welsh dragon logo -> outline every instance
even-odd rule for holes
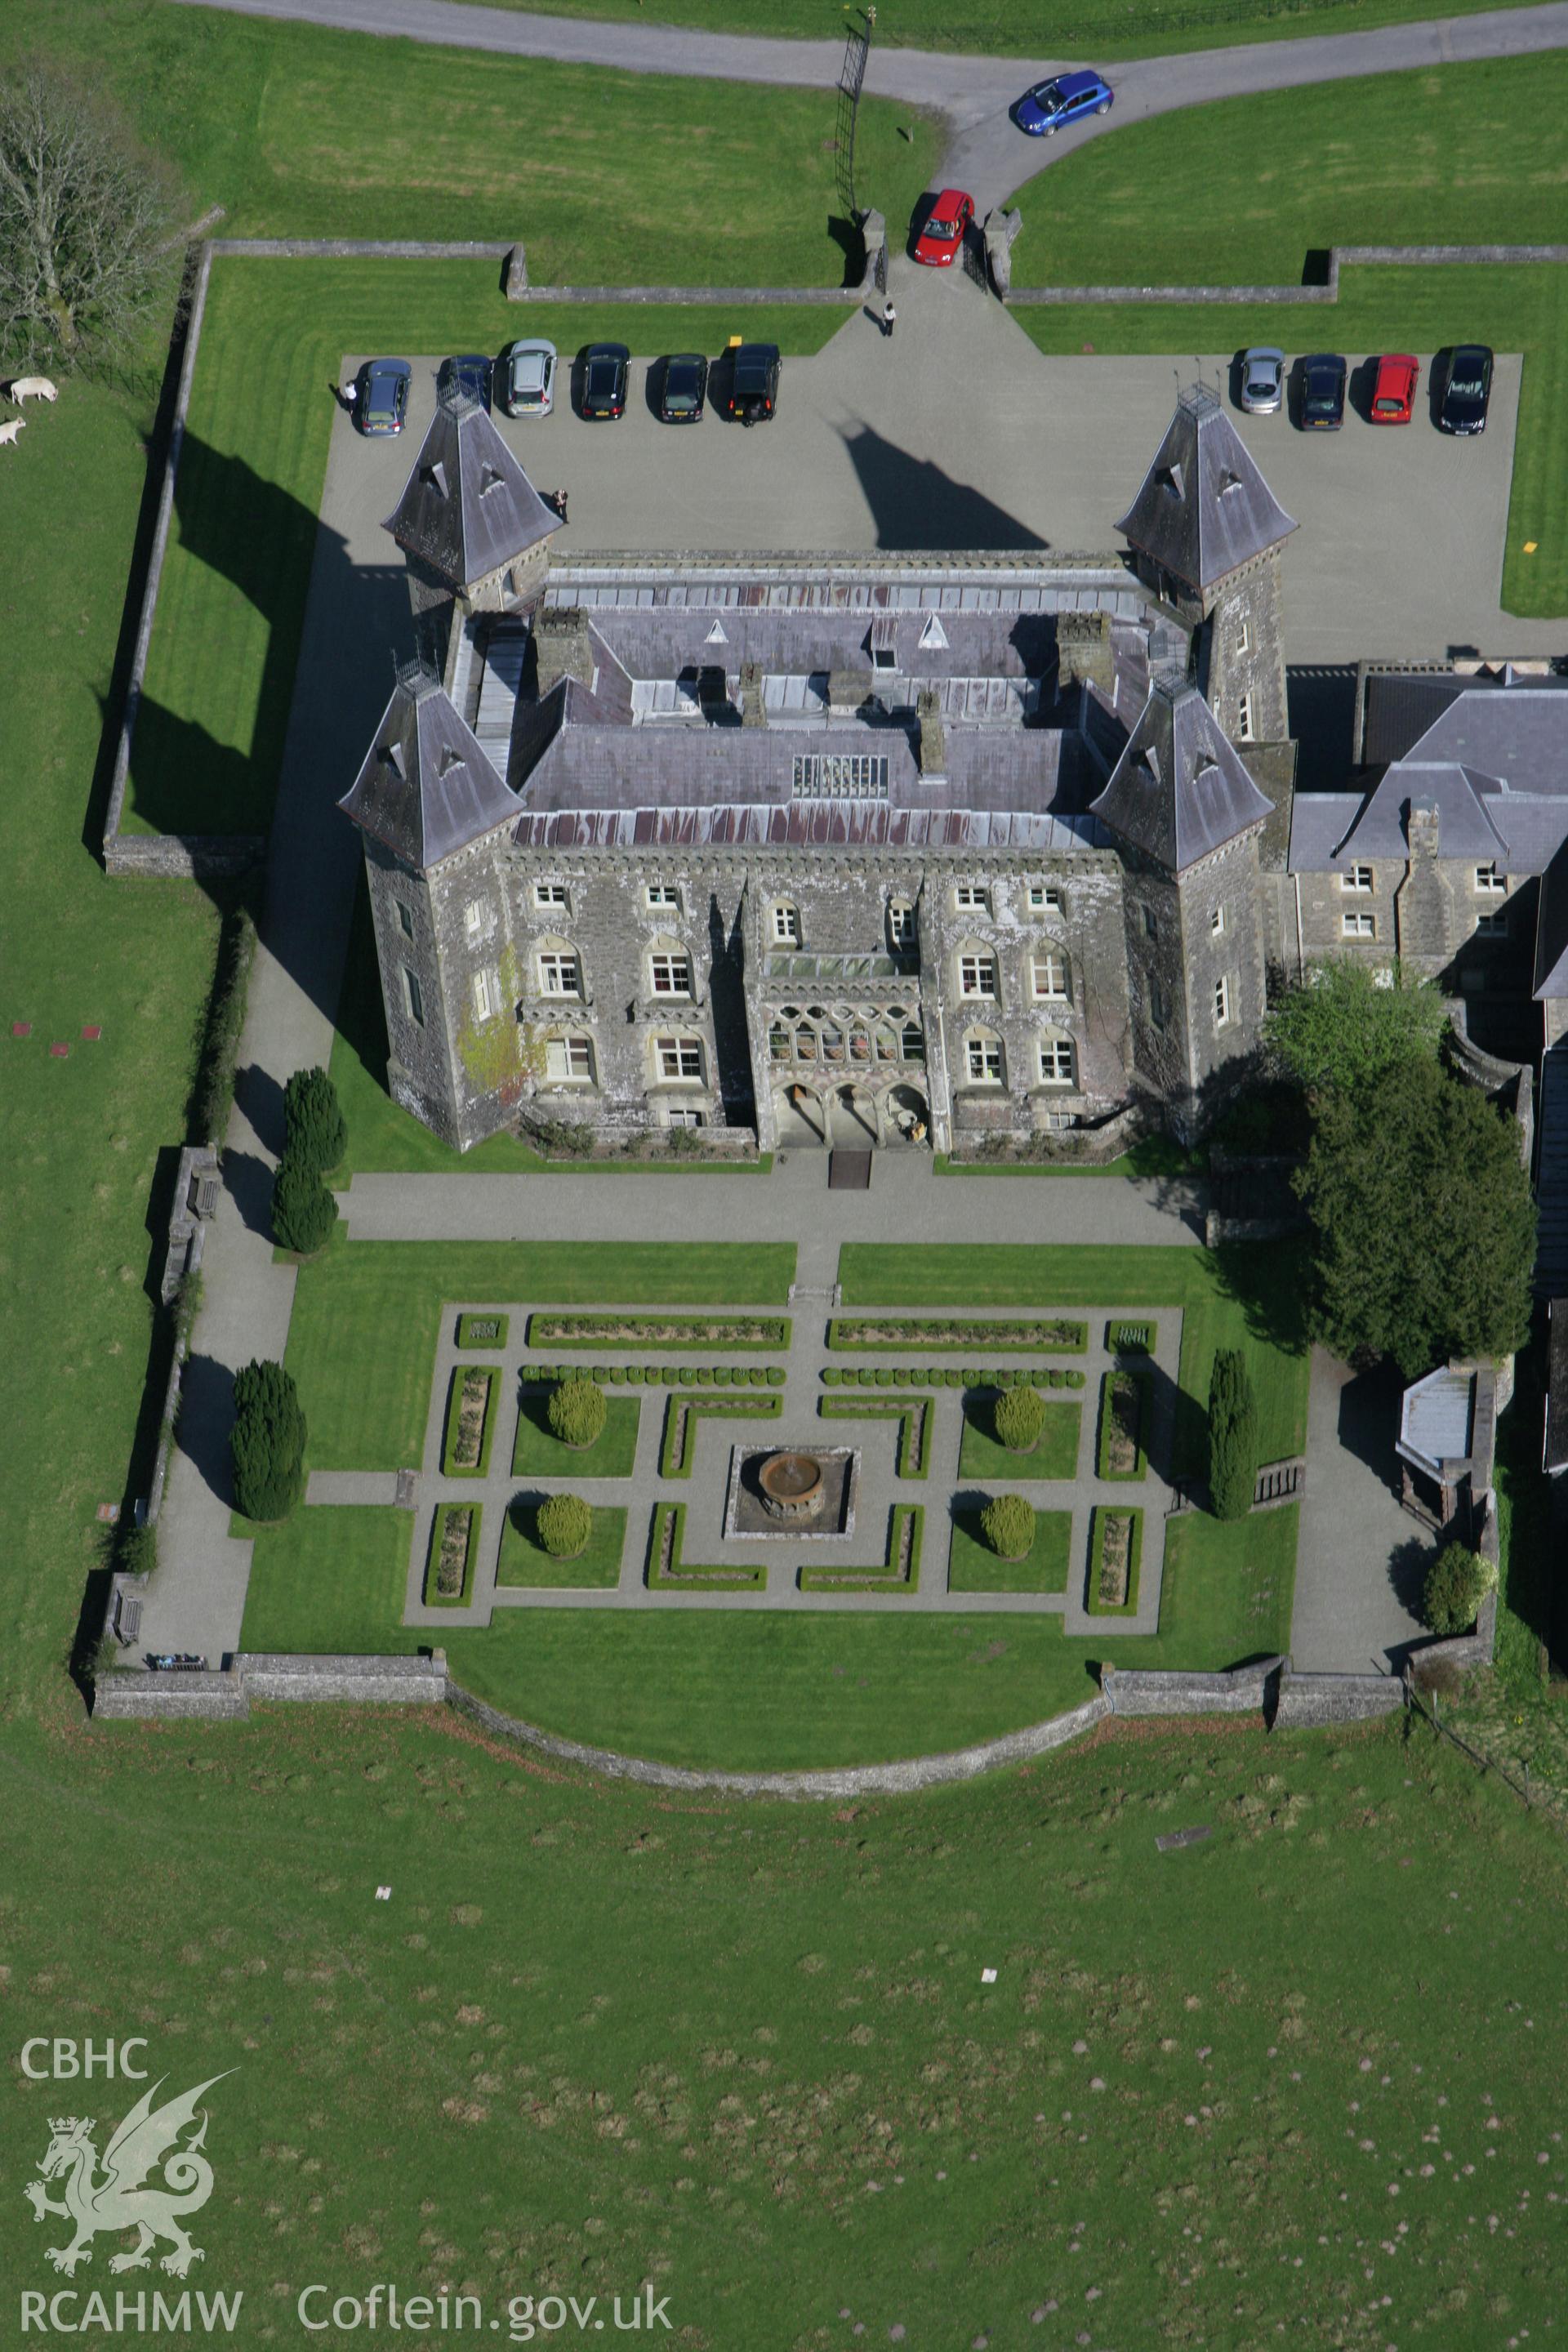
[[[166,2076],[153,2084],[119,2125],[100,2160],[92,2139],[95,2119],[73,2116],[50,2118],[51,2141],[37,2168],[41,2177],[23,2188],[38,2222],[54,2214],[73,2223],[75,2235],[68,2245],[46,2250],[54,2268],[72,2275],[79,2263],[91,2260],[91,2241],[99,2232],[138,2230],[135,2248],[110,2257],[109,2269],[118,2273],[149,2266],[151,2251],[157,2240],[168,2240],[173,2250],[160,2260],[163,2271],[182,2278],[204,2252],[193,2244],[181,2223],[206,2204],[215,2179],[203,2149],[207,2118],[204,2109],[195,2135],[182,2144],[179,2137],[195,2119],[203,2095],[224,2076],[220,2074],[154,2109],[153,2101]],[[44,2183],[64,2177],[63,2201],[48,2199]],[[149,2173],[162,2167],[163,2185],[143,2187]]]

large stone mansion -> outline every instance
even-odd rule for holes
[[[1186,392],[1118,530],[1125,554],[561,557],[550,544],[559,526],[482,407],[459,396],[440,405],[388,528],[405,555],[419,637],[342,806],[363,832],[396,1099],[463,1150],[518,1118],[574,1123],[602,1142],[674,1127],[741,1129],[760,1143],[921,1143],[944,1150],[1119,1122],[1135,1107],[1187,1138],[1200,1130],[1252,1066],[1268,991],[1331,953],[1405,962],[1456,989],[1522,991],[1542,1000],[1549,1045],[1568,1024],[1568,678],[1429,669],[1369,673],[1358,690],[1357,770],[1342,793],[1297,793],[1287,709],[1280,556],[1293,529],[1212,392]]]

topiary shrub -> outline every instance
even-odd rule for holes
[[[1037,1393],[1031,1386],[1005,1389],[996,1398],[993,1412],[993,1425],[997,1441],[1009,1451],[1019,1454],[1032,1453],[1037,1444],[1044,1425],[1045,1409]]]
[[[713,1385],[718,1386],[727,1386],[731,1384],[731,1368],[725,1365],[720,1365],[713,1368]]]
[[[1256,1489],[1258,1445],[1256,1404],[1243,1354],[1239,1349],[1223,1349],[1215,1351],[1209,1394],[1209,1479],[1213,1513],[1223,1521],[1244,1517],[1251,1508]]]
[[[784,1366],[773,1365],[766,1368],[765,1377],[767,1385],[771,1387],[783,1387],[785,1380],[785,1371]]]
[[[701,1386],[710,1386],[713,1382],[713,1370],[706,1366],[700,1366],[696,1369],[695,1375],[696,1384]]]
[[[236,1418],[230,1439],[236,1506],[243,1516],[264,1523],[287,1518],[302,1492],[307,1427],[292,1377],[275,1360],[254,1360],[236,1373],[234,1387]]]
[[[286,1155],[317,1177],[339,1166],[347,1149],[346,1127],[333,1084],[324,1068],[318,1067],[294,1072],[284,1086]]]
[[[628,1385],[642,1385],[645,1380],[645,1369],[638,1365],[631,1365],[626,1368],[626,1381]]]
[[[981,1511],[980,1523],[983,1537],[994,1553],[1005,1559],[1020,1559],[1027,1555],[1035,1539],[1036,1516],[1033,1506],[1022,1496],[1008,1494],[989,1498]]]
[[[536,1530],[540,1546],[555,1559],[575,1559],[584,1551],[592,1535],[593,1519],[591,1507],[580,1496],[569,1494],[549,1496],[537,1507]]]
[[[625,1385],[627,1376],[627,1368],[620,1365],[616,1365],[609,1368],[609,1381],[612,1385]]]
[[[278,1168],[272,1197],[272,1229],[280,1246],[304,1256],[313,1255],[324,1247],[339,1217],[338,1204],[315,1169],[287,1154]]]
[[[1424,1622],[1438,1635],[1452,1635],[1467,1632],[1475,1622],[1481,1602],[1495,1583],[1497,1571],[1491,1561],[1456,1541],[1438,1553],[1428,1567],[1424,1586],[1422,1611]]]
[[[575,1450],[587,1450],[602,1436],[607,1418],[607,1404],[602,1390],[588,1380],[576,1376],[563,1380],[551,1393],[547,1406],[547,1418],[552,1433],[563,1444]]]

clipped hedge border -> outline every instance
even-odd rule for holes
[[[745,1591],[765,1591],[767,1573],[766,1564],[731,1566],[689,1564],[682,1559],[686,1505],[660,1503],[653,1509],[645,1580],[648,1590],[667,1591],[720,1587]]]
[[[824,1418],[864,1419],[868,1417],[898,1418],[900,1426],[895,1473],[901,1478],[925,1479],[929,1472],[931,1399],[879,1395],[867,1399],[824,1396],[818,1399],[818,1415]]]
[[[1143,1480],[1147,1473],[1149,1425],[1152,1408],[1152,1381],[1151,1371],[1142,1365],[1122,1365],[1109,1370],[1102,1376],[1097,1449],[1097,1475],[1100,1480],[1114,1483],[1134,1483]],[[1119,1471],[1110,1465],[1110,1447],[1112,1430],[1112,1397],[1115,1387],[1123,1381],[1132,1384],[1138,1395],[1138,1416],[1135,1465],[1131,1470]]]
[[[923,1531],[924,1506],[895,1504],[890,1517],[888,1553],[879,1568],[841,1569],[803,1567],[798,1573],[801,1591],[835,1592],[862,1592],[868,1595],[901,1597],[918,1591]]]
[[[506,1314],[486,1312],[469,1313],[459,1315],[455,1343],[459,1349],[475,1350],[504,1348],[507,1343],[510,1318]]]
[[[1086,1353],[1089,1329],[1085,1322],[1069,1318],[1025,1318],[1011,1321],[981,1321],[952,1318],[858,1317],[831,1318],[828,1327],[828,1348],[837,1350],[889,1350],[900,1345],[950,1352],[986,1346],[1012,1352]]]
[[[978,1388],[997,1390],[1027,1385],[1039,1389],[1080,1391],[1086,1386],[1086,1374],[1076,1368],[1032,1366],[996,1370],[949,1369],[932,1365],[897,1366],[828,1366],[823,1367],[820,1376],[824,1386],[887,1389],[921,1388],[966,1390]]]
[[[700,1417],[727,1415],[776,1419],[782,1411],[783,1400],[775,1392],[755,1395],[749,1391],[742,1396],[675,1396],[668,1400],[658,1475],[670,1478],[689,1477],[695,1446],[695,1423]]]
[[[421,1596],[425,1606],[458,1609],[469,1603],[482,1518],[482,1505],[448,1501],[438,1506],[434,1515]],[[440,1594],[437,1588],[437,1570],[447,1518],[455,1512],[469,1513],[468,1531],[461,1584],[456,1595]]]
[[[1157,1337],[1157,1324],[1152,1319],[1120,1320],[1112,1319],[1107,1323],[1105,1343],[1107,1351],[1113,1355],[1152,1355]]]
[[[487,1475],[496,1422],[496,1387],[500,1368],[459,1363],[452,1370],[442,1445],[441,1475],[448,1477],[481,1480]],[[477,1374],[484,1380],[486,1393],[479,1462],[471,1466],[457,1465],[454,1455],[462,1392],[466,1381]]]
[[[637,1347],[652,1352],[704,1349],[730,1352],[789,1347],[791,1339],[791,1319],[778,1317],[700,1317],[568,1314],[535,1312],[529,1317],[528,1344],[579,1349],[616,1346]]]
[[[783,1388],[787,1374],[784,1365],[585,1365],[580,1362],[558,1363],[524,1361],[520,1367],[519,1379],[524,1386],[549,1386],[569,1378],[588,1379],[601,1385],[655,1388],[709,1387],[742,1389]]]
[[[1110,1618],[1135,1616],[1138,1606],[1143,1513],[1142,1507],[1096,1505],[1093,1511],[1085,1608],[1088,1614]],[[1106,1519],[1112,1516],[1128,1517],[1132,1522],[1129,1567],[1128,1598],[1125,1603],[1113,1608],[1098,1600]]]

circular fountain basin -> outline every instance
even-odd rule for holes
[[[821,1463],[812,1454],[791,1451],[773,1454],[761,1466],[756,1478],[764,1508],[772,1517],[786,1522],[811,1519],[822,1510],[826,1494]]]

